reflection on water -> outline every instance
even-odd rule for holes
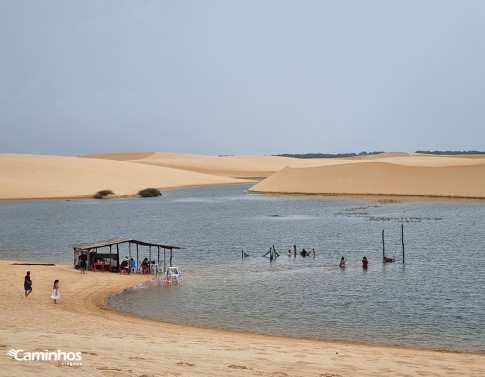
[[[463,350],[485,351],[485,267],[483,226],[485,222],[485,202],[367,202],[355,200],[270,196],[246,192],[247,185],[167,190],[161,198],[133,199],[0,202],[0,251],[3,258],[47,260],[58,262],[72,262],[72,244],[122,236],[157,242],[171,242],[186,248],[174,254],[174,263],[184,272],[182,285],[167,287],[156,281],[145,287],[114,296],[110,301],[113,306],[126,311],[162,320],[274,334]],[[299,249],[315,250],[316,257],[289,257],[284,254],[296,244]],[[384,228],[386,237],[386,254],[397,258],[397,263],[383,264],[381,234]],[[272,262],[262,256],[273,246],[282,255]],[[401,226],[404,222],[406,264],[402,263]],[[360,262],[364,254],[370,260],[369,269],[363,270]],[[346,269],[338,269],[338,261],[342,255],[348,260]],[[140,259],[144,258],[149,251],[140,250]],[[250,256],[242,260],[241,249]]]

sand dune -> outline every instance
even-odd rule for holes
[[[265,178],[298,159],[293,158],[273,156],[214,156],[191,154],[151,152],[147,153],[125,153],[101,154],[80,156],[86,158],[108,159],[122,161],[127,161],[151,165],[167,167],[219,176],[237,178]]]
[[[126,315],[111,310],[105,303],[106,295],[143,282],[152,277],[145,275],[123,275],[112,273],[89,272],[83,275],[71,266],[31,266],[13,265],[8,261],[0,261],[2,293],[0,359],[2,376],[82,376],[119,377],[164,376],[224,377],[229,376],[316,376],[334,377],[353,376],[365,377],[386,376],[485,376],[485,353],[442,352],[398,347],[369,345],[258,335],[170,324]],[[11,349],[30,352],[43,351],[82,352],[81,365],[68,366],[54,361],[18,361],[6,354]],[[22,282],[27,269],[31,271],[34,292],[25,299]],[[61,296],[57,305],[50,298],[53,279],[59,279]]]
[[[464,157],[438,156],[413,154],[408,156],[398,155],[396,157],[376,156],[370,159],[346,159],[306,160],[291,164],[254,186],[249,190],[258,192],[328,194],[338,194],[389,195],[472,198],[485,198],[485,158],[476,156],[469,158]]]
[[[91,196],[99,190],[110,189],[117,195],[134,195],[141,189],[152,187],[159,189],[206,185],[242,183],[249,181],[235,178],[252,177],[268,178],[249,189],[256,192],[348,195],[397,195],[434,197],[485,198],[485,159],[483,155],[440,156],[401,152],[359,156],[355,158],[321,159],[300,159],[270,156],[227,156],[223,157],[187,154],[152,152],[137,152],[93,155],[78,157],[8,154],[0,154],[0,199],[23,199],[85,197]]]
[[[56,156],[9,154],[0,154],[0,199],[15,199],[62,198],[91,196],[99,190],[110,189],[117,195],[134,195],[140,190],[150,187],[161,189],[194,186],[241,183],[245,181],[230,178],[199,173],[159,166],[154,166],[129,162],[87,158]]]

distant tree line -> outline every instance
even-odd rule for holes
[[[340,158],[361,156],[368,155],[373,155],[380,154],[385,152],[380,151],[368,152],[364,151],[359,153],[340,153],[336,154],[322,153],[291,154],[287,153],[283,154],[276,154],[272,156],[288,157],[304,159],[327,158]],[[450,155],[473,154],[485,154],[485,151],[416,151],[416,153],[428,154],[443,155]]]
[[[443,155],[451,155],[470,154],[485,154],[485,151],[416,151],[416,153],[430,154]]]
[[[374,152],[368,152],[364,151],[357,154],[358,153],[339,153],[337,154],[319,153],[293,154],[282,154],[272,155],[275,156],[289,157],[305,159],[316,158],[338,158],[351,157],[367,155],[373,155],[383,153],[385,152],[376,151]]]

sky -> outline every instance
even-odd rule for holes
[[[485,150],[485,0],[222,0],[132,1],[120,0],[0,0],[0,153],[19,153],[61,155],[78,155],[96,153],[157,151],[219,155],[264,155],[288,153],[337,153],[370,151],[463,150]]]

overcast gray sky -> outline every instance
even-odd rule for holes
[[[217,155],[230,154],[328,153],[374,151],[456,150],[485,150],[485,1],[455,0],[332,0],[252,0],[134,1],[114,0],[42,1],[0,0],[0,152],[75,155],[91,153],[135,151],[168,151]]]

